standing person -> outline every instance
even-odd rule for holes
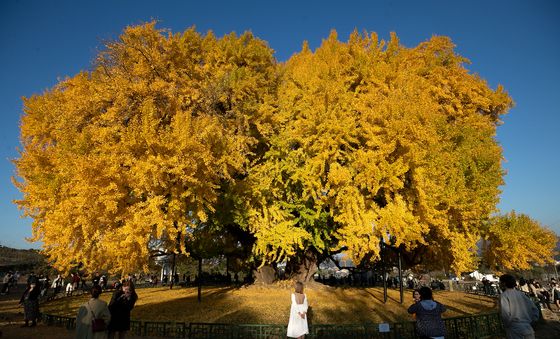
[[[3,294],[8,294],[11,281],[13,278],[12,274],[13,273],[9,272],[4,276],[3,280],[3,284],[0,293]]]
[[[93,319],[103,319],[106,325],[111,319],[111,315],[105,301],[98,299],[102,291],[99,285],[96,285],[91,288],[91,299],[81,306],[78,312],[76,322],[76,339],[107,339],[107,331],[105,330],[94,332],[92,326]]]
[[[81,287],[82,290],[87,289],[87,287],[86,278],[87,274],[78,272],[77,275],[78,280],[78,284],[82,286]]]
[[[60,291],[62,287],[64,282],[62,277],[59,273],[55,279],[54,279],[51,287],[54,289],[54,294],[56,297]]]
[[[528,283],[529,292],[530,296],[534,297],[538,297],[537,294],[537,287],[535,285],[535,281],[534,279],[530,279]]]
[[[43,297],[47,294],[49,286],[49,280],[48,275],[46,275],[40,274],[39,277],[38,281],[39,281],[40,296]]]
[[[501,287],[504,292],[500,294],[499,301],[500,313],[506,333],[506,338],[511,339],[530,339],[535,338],[533,329],[530,323],[537,321],[540,316],[540,311],[532,301],[522,292],[515,289],[516,285],[516,280],[512,275],[506,274],[500,277],[500,283]]]
[[[74,286],[73,282],[74,278],[74,273],[71,273],[71,275],[69,279],[69,281],[66,286],[66,296],[71,296],[74,290]]]
[[[421,301],[421,297],[420,294],[419,289],[414,289],[412,297],[413,297],[413,303],[415,304]],[[412,315],[413,319],[416,319],[416,315],[414,312]]]
[[[551,304],[550,306],[551,299],[551,295],[549,291],[545,288],[538,282],[535,282],[535,286],[537,291],[537,296],[544,309],[545,305],[550,311],[552,311]]]
[[[445,334],[445,325],[443,319],[441,318],[441,314],[446,311],[445,306],[433,300],[432,290],[428,287],[424,286],[419,289],[420,301],[413,304],[409,307],[408,312],[416,315],[416,329],[417,333],[420,338],[433,338],[435,339],[444,338]]]
[[[419,289],[415,289],[413,292],[413,302],[416,303],[420,302],[421,300],[420,292]]]
[[[100,281],[100,277],[99,272],[95,272],[94,276],[92,278],[92,285],[99,285]]]
[[[100,285],[103,291],[104,290],[107,288],[107,278],[105,274],[103,274],[100,279]]]
[[[12,288],[13,287],[16,287],[19,281],[19,279],[21,275],[19,271],[18,272],[17,270],[13,276],[11,283]]]
[[[78,272],[72,274],[72,291],[77,291],[79,287],[79,284],[81,279]],[[83,286],[82,287],[83,289]]]
[[[530,293],[529,286],[525,279],[522,276],[519,280],[519,290],[520,290],[526,294],[529,295]]]
[[[291,295],[291,303],[290,316],[288,325],[287,330],[287,336],[294,338],[304,338],[305,334],[309,334],[308,328],[307,317],[308,303],[306,295],[303,292],[304,286],[302,282],[298,281],[295,285],[295,291]]]
[[[121,287],[116,289],[109,304],[109,308],[112,320],[108,327],[109,331],[109,339],[115,338],[117,333],[119,339],[124,339],[127,331],[130,331],[130,316],[131,312],[134,307],[138,297],[135,291],[132,280],[127,280]]]
[[[555,282],[551,282],[551,296],[553,299],[553,301],[557,308],[557,311],[560,311],[560,288],[556,282],[554,281]]]
[[[35,282],[31,282],[27,287],[22,296],[20,300],[20,304],[23,304],[24,310],[24,317],[25,323],[22,327],[32,327],[36,326],[37,320],[39,316],[39,303],[40,289]],[[31,321],[31,325],[29,325],[29,321]]]
[[[31,272],[28,277],[27,279],[27,283],[28,285],[32,283],[37,284],[37,278],[34,273],[35,272]]]

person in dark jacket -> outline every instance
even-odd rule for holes
[[[445,334],[445,325],[443,319],[441,318],[441,314],[446,311],[445,306],[433,300],[432,290],[428,287],[421,287],[419,290],[421,300],[415,303],[409,307],[408,312],[416,315],[416,329],[417,333],[420,338],[444,338]]]
[[[109,308],[111,315],[111,321],[108,327],[109,333],[109,339],[115,338],[115,335],[118,334],[118,338],[121,339],[125,338],[126,332],[130,330],[130,315],[138,298],[134,288],[132,281],[127,281],[123,283],[122,287],[116,289],[109,304]]]
[[[24,315],[25,325],[22,327],[35,327],[40,314],[39,309],[39,303],[40,289],[35,282],[28,284],[28,285],[22,296],[20,300],[20,304],[23,304],[24,310]],[[28,324],[31,320],[31,325]]]

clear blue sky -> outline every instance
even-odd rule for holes
[[[19,144],[19,122],[22,112],[21,97],[43,92],[54,85],[59,79],[89,68],[103,41],[117,38],[125,26],[137,24],[155,19],[159,21],[158,27],[178,32],[195,25],[199,32],[213,31],[219,36],[235,31],[239,33],[248,30],[269,43],[279,61],[284,61],[300,49],[304,40],[308,40],[312,48],[316,48],[332,29],[337,29],[340,40],[345,40],[353,29],[374,31],[386,39],[393,30],[405,46],[412,47],[434,35],[445,35],[452,38],[459,53],[472,61],[468,68],[486,79],[493,88],[502,83],[516,103],[498,131],[498,138],[504,149],[505,167],[508,172],[499,207],[505,212],[512,210],[529,215],[560,234],[560,111],[558,100],[560,96],[560,1],[551,0],[515,1],[392,1],[386,0],[370,1],[242,1],[138,1],[113,0],[109,1],[26,1],[2,0],[0,6],[0,172],[0,245],[20,248],[39,247],[23,240],[31,234],[30,221],[19,218],[20,213],[12,201],[21,195],[10,182],[15,170],[10,160],[16,157]]]

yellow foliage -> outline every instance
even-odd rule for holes
[[[176,35],[155,29],[153,22],[142,26],[128,27],[118,41],[110,43],[99,55],[91,72],[84,72],[62,81],[49,91],[24,100],[24,115],[21,122],[21,140],[23,147],[20,158],[15,161],[20,182],[15,183],[23,193],[23,199],[17,202],[26,215],[33,218],[33,241],[43,241],[44,251],[58,269],[68,271],[81,261],[88,270],[108,269],[114,272],[126,272],[146,267],[151,249],[174,251],[177,234],[207,219],[207,213],[213,211],[221,183],[245,172],[260,132],[262,99],[274,92],[276,68],[271,49],[247,32],[239,37],[232,34],[219,40],[210,33],[203,37],[192,29]],[[151,244],[152,240],[163,240],[155,249]]]
[[[520,270],[529,269],[536,264],[540,265],[552,263],[554,262],[555,249],[558,239],[554,232],[540,225],[538,222],[523,214],[517,214],[513,211],[505,215],[493,217],[489,222],[488,227],[485,233],[485,240],[484,257],[488,265],[502,269],[515,269]]]
[[[402,47],[394,33],[388,42],[378,40],[377,35],[364,35],[354,32],[346,43],[339,41],[334,31],[315,52],[310,51],[307,45],[283,65],[282,78],[278,91],[277,110],[273,118],[276,135],[270,138],[266,161],[256,164],[249,173],[254,198],[248,205],[254,216],[249,223],[255,226],[260,254],[270,247],[285,255],[275,259],[282,260],[301,247],[301,242],[319,252],[335,251],[344,247],[357,263],[367,256],[375,260],[379,259],[379,238],[410,253],[422,247],[428,249],[436,262],[460,272],[473,267],[482,222],[495,210],[502,181],[501,150],[494,137],[499,119],[513,104],[501,87],[494,91],[478,76],[470,74],[463,66],[467,60],[454,53],[451,41],[445,37],[434,37],[414,48]],[[300,239],[276,232],[274,227],[260,227],[263,209],[283,210],[281,222],[290,222],[290,234],[303,234]],[[308,234],[326,234],[330,237],[309,238]]]
[[[22,154],[15,162],[23,199],[16,203],[33,219],[33,240],[44,242],[44,250],[58,269],[69,270],[81,261],[89,268],[125,271],[146,267],[151,249],[175,251],[177,239],[218,213],[216,204],[226,185],[233,195],[237,223],[257,238],[253,251],[263,262],[278,262],[295,257],[309,249],[325,254],[345,248],[356,261],[379,258],[379,238],[410,253],[424,249],[435,262],[459,272],[472,268],[483,223],[496,208],[503,173],[501,148],[495,140],[496,126],[513,103],[502,87],[492,90],[485,81],[463,67],[468,61],[455,53],[453,44],[447,37],[435,37],[412,48],[403,47],[394,33],[389,41],[379,40],[376,34],[352,33],[348,42],[340,42],[335,31],[313,52],[307,45],[284,64],[276,65],[271,48],[248,33],[217,38],[211,32],[202,37],[193,28],[179,34],[158,30],[151,24],[127,28],[119,40],[111,43],[98,56],[92,72],[82,72],[63,81],[44,94],[26,98],[21,127]]]

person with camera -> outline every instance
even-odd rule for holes
[[[130,316],[132,309],[133,309],[138,298],[134,288],[134,284],[132,280],[128,280],[116,289],[109,304],[109,309],[111,313],[112,320],[109,326],[109,339],[113,339],[117,334],[119,339],[124,339],[126,334],[130,329]]]

